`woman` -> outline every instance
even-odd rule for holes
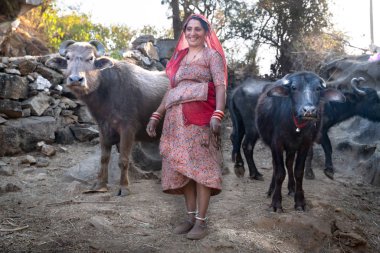
[[[165,119],[160,144],[160,152],[162,156],[162,186],[165,193],[184,195],[188,216],[186,220],[175,228],[174,232],[178,234],[187,234],[187,239],[201,239],[206,235],[207,231],[206,227],[207,213],[210,197],[221,192],[221,169],[222,157],[220,147],[220,141],[221,121],[224,115],[223,111],[225,106],[227,78],[227,66],[222,47],[206,18],[200,15],[193,14],[187,19],[173,55],[167,65],[166,72],[170,80],[170,86],[156,112],[153,113],[147,127],[147,133],[152,137],[156,135],[155,129],[161,117],[165,112]]]

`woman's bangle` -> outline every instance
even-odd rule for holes
[[[162,117],[162,114],[158,112],[153,112],[150,118],[151,121],[152,119],[155,120],[160,121]]]
[[[219,116],[214,115],[210,118],[214,118],[220,121],[222,121],[222,118]]]
[[[219,119],[221,121],[224,117],[224,112],[220,110],[215,110],[212,115],[212,117]]]

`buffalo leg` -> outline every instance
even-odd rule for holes
[[[306,159],[305,170],[305,179],[309,179],[310,180],[315,179],[315,176],[312,167],[313,151],[313,147],[312,145],[309,149],[308,154]]]
[[[334,177],[334,170],[332,160],[332,146],[329,138],[327,134],[328,133],[324,133],[323,135],[322,133],[321,144],[325,154],[325,167],[324,172],[327,177],[331,179],[335,178]]]
[[[249,168],[250,178],[253,179],[259,180],[263,180],[263,176],[258,170],[254,162],[253,155],[254,148],[257,141],[259,137],[258,133],[247,132],[243,143],[243,149],[246,160]]]
[[[304,171],[305,163],[308,151],[308,147],[304,149],[300,149],[297,154],[297,158],[296,161],[294,174],[296,185],[295,190],[295,194],[294,198],[295,202],[295,209],[299,211],[304,211],[305,209],[305,201],[303,188],[302,183],[303,183]]]
[[[282,197],[281,190],[283,182],[285,178],[286,173],[285,171],[283,157],[283,150],[276,149],[272,149],[272,156],[274,160],[274,180],[275,184],[274,189],[274,193],[273,193],[271,206],[274,212],[283,212],[282,203]]]
[[[287,152],[286,157],[286,166],[288,174],[288,195],[290,196],[294,196],[295,194],[295,183],[293,171],[293,167],[295,155],[295,152]]]
[[[130,154],[133,143],[133,135],[130,130],[124,130],[120,137],[120,149],[119,160],[118,164],[120,169],[121,174],[120,175],[120,188],[117,194],[117,195],[122,196],[124,196],[129,195],[130,191],[128,187],[129,185],[128,173],[129,159]]]
[[[107,186],[108,180],[108,167],[111,154],[112,145],[109,145],[111,144],[105,142],[104,138],[101,133],[100,139],[101,149],[101,160],[100,162],[101,164],[99,172],[98,171],[97,182],[92,186],[91,191],[103,192],[108,190]]]
[[[275,170],[274,168],[275,166],[273,158],[272,159],[272,176],[270,186],[268,190],[267,195],[268,198],[271,197],[275,186],[275,173],[274,175]]]
[[[241,146],[242,141],[244,137],[244,130],[241,126],[239,129],[235,129],[235,126],[230,137],[231,141],[233,145],[232,156],[232,161],[235,162],[234,169],[235,175],[238,177],[243,177],[245,172],[244,166],[244,162],[240,152]]]

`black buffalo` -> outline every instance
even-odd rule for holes
[[[285,175],[285,170],[283,158],[283,152],[286,151],[286,162],[289,179],[288,187],[290,195],[295,192],[295,208],[304,210],[305,202],[302,187],[302,180],[305,162],[308,151],[314,140],[316,139],[321,127],[321,117],[323,113],[323,101],[343,101],[344,97],[339,91],[332,89],[325,89],[323,80],[315,74],[310,72],[297,72],[271,84],[262,83],[257,85],[256,89],[250,90],[251,94],[250,99],[254,99],[251,105],[251,110],[255,107],[255,112],[250,115],[250,124],[244,124],[243,130],[249,133],[245,132],[244,146],[246,150],[244,151],[247,156],[247,164],[250,158],[254,166],[252,155],[255,143],[259,137],[270,147],[272,152],[273,172],[272,181],[268,193],[270,196],[274,190],[272,205],[273,210],[282,210],[281,201],[281,188]],[[242,160],[239,151],[239,144],[234,144],[233,157],[237,161]],[[236,140],[241,143],[244,133],[234,130],[231,139]],[[256,167],[250,168],[250,176],[257,179],[262,174],[259,174]],[[234,96],[232,95],[230,105],[234,105]],[[297,154],[297,157],[293,173],[293,167],[294,159]],[[245,92],[250,91],[246,87]],[[231,116],[233,120],[235,116]],[[236,167],[240,167],[238,163]],[[237,94],[236,91],[232,94]]]
[[[101,158],[101,164],[96,183],[91,189],[95,191],[107,191],[108,169],[112,145],[117,145],[119,149],[119,166],[121,171],[120,180],[120,188],[117,194],[123,196],[129,194],[129,186],[128,173],[129,157],[134,141],[145,141],[150,142],[155,140],[147,135],[145,128],[151,114],[159,105],[170,83],[164,72],[151,72],[132,64],[103,57],[104,49],[103,45],[97,41],[83,42],[77,42],[70,40],[62,43],[59,50],[61,57],[52,58],[47,62],[48,66],[65,69],[67,78],[66,84],[73,93],[86,104],[90,112],[98,124],[100,132]],[[160,135],[160,129],[158,129],[157,141]]]
[[[364,78],[360,77],[351,79],[351,85],[349,86],[342,82],[337,88],[342,91],[346,98],[345,103],[330,102],[325,104],[321,133],[320,138],[315,141],[322,145],[325,155],[325,167],[324,172],[329,178],[333,179],[334,172],[334,168],[332,160],[332,148],[328,133],[329,129],[335,125],[348,119],[354,116],[359,116],[369,120],[379,122],[380,120],[380,99],[376,90],[369,87],[360,87],[360,82],[366,82]],[[310,149],[310,153],[306,162],[305,174],[305,178],[310,179],[314,179],[314,174],[311,166],[311,162],[313,154],[312,149]]]

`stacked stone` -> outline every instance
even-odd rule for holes
[[[50,56],[4,57],[0,58],[0,141],[1,145],[0,152],[0,156],[17,154],[23,152],[28,152],[36,149],[36,144],[40,141],[44,141],[47,143],[55,142],[65,144],[73,143],[75,140],[86,141],[98,136],[98,132],[94,127],[93,121],[85,106],[63,87],[64,77],[60,71],[49,68],[44,64]]]

